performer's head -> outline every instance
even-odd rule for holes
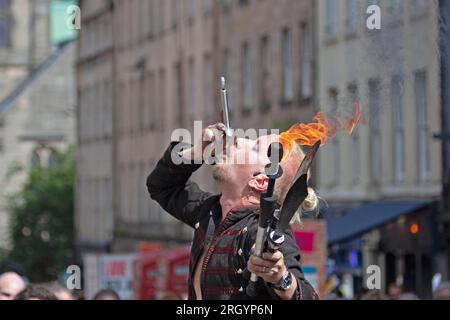
[[[269,179],[265,174],[265,167],[270,161],[267,155],[268,149],[271,143],[278,141],[278,135],[262,136],[255,140],[240,138],[235,139],[235,144],[229,147],[225,155],[223,155],[222,162],[215,165],[213,169],[213,176],[219,186],[219,189],[227,189],[238,193],[242,197],[252,197],[259,200],[259,194],[267,188]],[[277,194],[279,203],[282,203],[295,177],[297,171],[304,157],[303,151],[297,145],[289,157],[281,162],[283,170],[283,175],[277,181],[275,187],[275,193]],[[303,209],[308,210],[314,210],[318,202],[315,192],[309,188],[309,195],[303,204]]]

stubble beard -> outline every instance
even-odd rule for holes
[[[230,181],[230,172],[229,172],[227,167],[223,165],[215,165],[212,171],[213,177],[213,179],[217,182],[223,182]]]

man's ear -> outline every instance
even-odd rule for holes
[[[249,187],[259,192],[261,192],[267,189],[268,185],[268,182],[269,178],[264,174],[259,174],[251,179],[248,183]]]

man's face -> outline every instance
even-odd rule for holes
[[[396,286],[390,286],[388,292],[389,290],[389,295],[394,298],[398,298],[402,293],[402,289],[400,287]]]
[[[227,148],[227,152],[222,157],[222,161],[214,166],[213,171],[213,176],[216,181],[228,181],[246,184],[255,174],[264,172],[264,166],[270,162],[266,154],[271,143],[277,141],[278,135],[270,135],[268,136],[263,136],[255,140],[242,138],[236,138],[235,143]]]
[[[12,274],[6,274],[1,277],[0,278],[0,300],[14,300],[17,295],[18,294],[23,290],[25,289],[25,285],[18,275]]]
[[[257,175],[265,172],[265,166],[270,163],[267,153],[271,143],[279,141],[279,135],[260,136],[257,140],[237,138],[234,145],[230,146],[227,150],[227,154],[222,156],[222,162],[215,165],[213,169],[213,176],[216,181],[233,183],[235,185],[240,185],[245,186]],[[293,152],[291,156],[282,163],[283,171],[283,175],[277,183],[282,186],[280,190],[281,195],[285,194],[287,188],[294,177],[302,159]]]

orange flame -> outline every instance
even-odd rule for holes
[[[302,123],[293,125],[288,131],[281,133],[279,138],[280,142],[283,146],[285,152],[284,153],[283,160],[288,159],[293,149],[294,143],[296,143],[302,146],[313,146],[317,141],[321,141],[321,146],[325,145],[328,139],[336,136],[338,130],[342,129],[351,135],[354,131],[358,124],[363,122],[362,115],[362,105],[357,101],[354,105],[354,114],[348,121],[344,121],[341,118],[328,116],[323,112],[318,112],[313,119],[315,122],[307,124]]]

